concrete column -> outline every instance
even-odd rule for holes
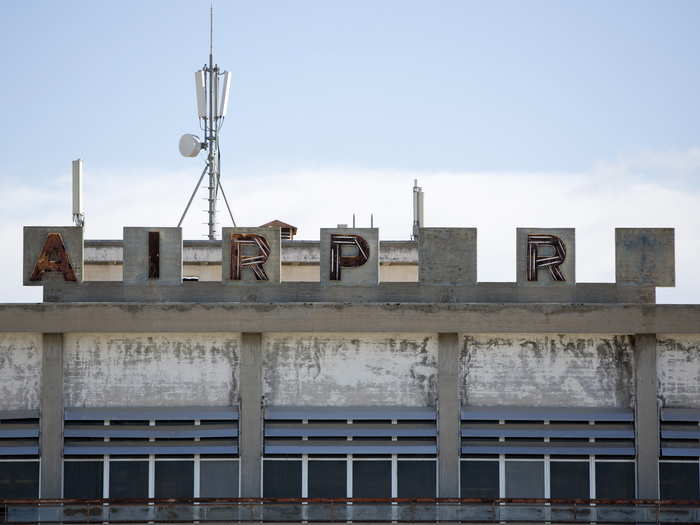
[[[261,497],[261,470],[263,425],[262,402],[262,333],[242,333],[240,369],[240,401],[239,450],[241,474],[241,497]]]
[[[459,348],[458,333],[439,333],[438,338],[438,461],[439,497],[459,497],[460,425],[460,407],[458,390]]]
[[[656,334],[635,334],[636,399],[635,413],[636,417],[637,475],[637,497],[655,499],[659,497],[658,467],[659,443],[660,430],[657,397],[657,357]]]
[[[43,333],[43,340],[40,413],[40,439],[41,467],[40,498],[61,498],[63,494],[63,423],[64,419],[63,392],[63,333]]]

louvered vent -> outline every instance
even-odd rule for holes
[[[154,454],[210,454],[233,455],[238,453],[238,411],[236,407],[146,407],[142,408],[69,408],[65,409],[64,448],[65,455],[131,455]]]
[[[26,411],[0,411],[0,456],[35,456],[39,454],[39,411]]]
[[[388,454],[433,455],[437,453],[436,436],[436,411],[431,408],[395,407],[268,407],[265,411],[265,454]]]
[[[496,454],[539,455],[576,455],[635,456],[634,431],[634,415],[632,409],[602,408],[491,407],[464,407],[461,412],[461,430],[462,442],[461,451],[463,455]]]
[[[665,408],[661,410],[661,456],[668,457],[696,457],[700,456],[700,409]]]

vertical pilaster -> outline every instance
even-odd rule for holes
[[[458,390],[458,374],[459,362],[458,358],[459,344],[457,333],[439,333],[438,338],[438,455],[439,497],[459,497],[459,473],[460,439],[459,433],[460,417],[460,408]]]
[[[63,393],[63,333],[44,333],[43,338],[40,414],[40,441],[41,465],[40,498],[61,498],[63,494],[63,461],[63,422],[64,418]]]
[[[657,351],[656,334],[636,334],[635,339],[636,405],[635,409],[636,423],[637,473],[637,497],[644,499],[657,499],[659,495],[658,464],[660,430],[657,397]]]
[[[240,412],[239,439],[239,448],[241,475],[241,497],[261,497],[261,469],[263,422],[262,405],[262,333],[243,333],[241,343],[240,376],[240,397],[241,401]]]

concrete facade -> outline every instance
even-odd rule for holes
[[[0,411],[23,410],[35,410],[39,408],[40,402],[40,388],[42,375],[42,350],[43,346],[41,333],[24,333],[0,332]]]
[[[607,336],[588,334],[482,334],[464,336],[460,359],[460,375],[461,397],[463,405],[483,406],[502,405],[525,406],[609,407],[631,407],[635,397],[634,352],[632,342],[628,336]]]
[[[319,334],[275,333],[263,337],[263,378],[265,403],[270,405],[315,406],[378,406],[382,405],[435,406],[437,394],[437,334],[351,334],[335,333]]]
[[[154,403],[165,406],[217,406],[234,405],[238,403],[240,335],[235,333],[188,334],[75,333],[64,336],[65,407],[149,406]]]
[[[700,335],[663,334],[659,334],[657,343],[658,395],[660,401],[664,407],[692,408],[700,408]]]

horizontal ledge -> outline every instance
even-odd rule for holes
[[[204,304],[182,303],[148,304],[126,303],[96,303],[46,304],[0,304],[0,332],[193,332],[333,332],[436,333],[447,332],[470,333],[520,333],[679,334],[700,332],[700,305],[562,304],[439,304],[392,303],[370,304],[316,303],[274,304],[222,303]]]
[[[589,443],[583,442],[579,444],[538,442],[527,443],[503,442],[483,442],[460,446],[462,455],[491,454],[545,455],[594,455],[635,456],[635,449],[633,445],[606,443]]]
[[[65,420],[70,421],[130,420],[141,420],[145,421],[156,420],[238,420],[238,407],[187,406],[184,407],[133,407],[129,408],[109,407],[93,407],[87,408],[69,407],[65,408]]]
[[[152,426],[146,427],[124,426],[107,426],[85,425],[83,426],[65,426],[64,431],[64,437],[81,438],[95,438],[99,437],[122,438],[197,438],[211,438],[215,437],[226,438],[238,438],[238,429],[232,426],[217,425],[169,426]]]
[[[436,420],[436,410],[429,407],[378,406],[374,407],[324,407],[270,406],[265,408],[265,419],[272,420],[330,420],[341,421],[350,419],[367,420],[399,420],[403,419],[414,420]]]
[[[548,421],[591,421],[602,422],[615,421],[632,422],[634,418],[633,410],[626,408],[604,407],[544,407],[510,406],[475,407],[470,406],[461,408],[461,420],[493,420]]]
[[[397,441],[369,442],[336,440],[338,441],[306,441],[267,443],[264,447],[264,454],[393,454],[433,455],[437,453],[437,446],[433,443],[419,443],[407,441]]]
[[[118,442],[88,442],[82,443],[66,442],[64,446],[64,455],[125,455],[158,454],[238,454],[238,445],[232,441],[207,442],[195,441],[178,443],[170,442]]]
[[[543,425],[514,425],[506,424],[502,425],[496,424],[463,424],[461,430],[461,437],[493,437],[516,438],[600,438],[634,439],[633,425]]]

